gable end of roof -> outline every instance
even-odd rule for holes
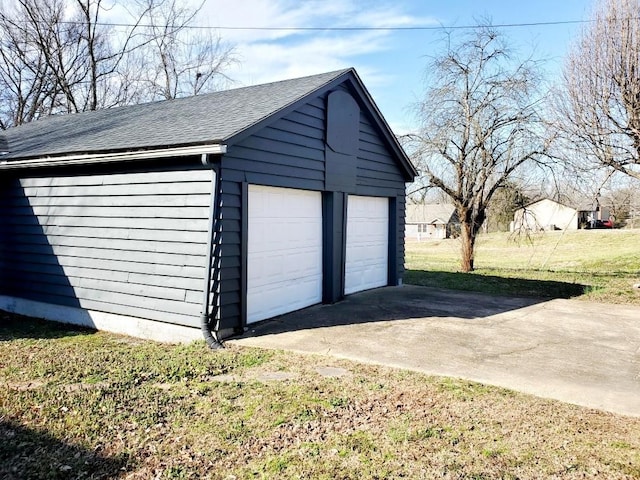
[[[228,138],[224,139],[225,143],[230,146],[246,138],[275,120],[284,116],[300,107],[312,96],[321,96],[342,84],[347,84],[350,91],[355,93],[357,102],[365,107],[371,115],[377,129],[381,135],[399,163],[406,181],[410,182],[414,180],[418,173],[369,93],[354,68],[334,72],[333,78],[328,78],[326,82],[309,91],[272,114],[251,125]]]

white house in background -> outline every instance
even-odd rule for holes
[[[423,205],[407,205],[406,213],[405,238],[409,240],[443,239],[451,237],[459,229],[459,221],[454,204],[425,204]]]
[[[516,210],[514,214],[514,220],[511,226],[511,231],[524,230],[534,231],[549,230],[577,230],[579,226],[579,215],[577,209],[562,204],[547,198],[545,198],[529,204],[520,209]]]
[[[511,225],[511,231],[523,230],[536,231],[563,230],[574,230],[587,227],[591,220],[605,220],[609,218],[609,209],[597,206],[593,209],[589,207],[585,207],[578,209],[564,205],[548,198],[546,198],[533,202],[514,212],[514,219]]]

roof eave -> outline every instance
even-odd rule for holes
[[[151,148],[140,150],[118,152],[73,154],[57,156],[48,156],[28,159],[4,160],[0,159],[0,170],[13,170],[33,168],[51,167],[77,165],[85,165],[145,160],[164,157],[181,157],[207,154],[216,155],[226,154],[227,146],[221,143],[213,143],[201,145],[176,147]]]

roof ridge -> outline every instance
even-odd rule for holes
[[[418,174],[354,68],[350,67],[344,69],[226,90],[188,97],[105,109],[74,114],[52,116],[3,131],[0,139],[8,148],[4,150],[0,164],[6,165],[40,161],[44,162],[101,155],[138,152],[185,147],[219,146],[221,151],[239,142],[307,102],[318,100],[331,89],[341,84],[350,91],[365,110],[370,113],[374,128],[402,165],[403,176],[409,182]]]
[[[349,67],[333,71],[321,73],[306,75],[301,77],[289,78],[262,83],[231,88],[208,93],[202,95],[207,95],[224,92],[234,91],[251,88],[268,86],[290,82],[294,82],[320,77],[332,77],[334,78],[354,69],[353,67]],[[192,98],[190,97],[181,97],[184,98]]]

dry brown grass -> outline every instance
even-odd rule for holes
[[[441,378],[328,358],[236,347],[219,352],[207,351],[203,343],[186,346],[169,346],[78,330],[5,314],[0,327],[0,479],[87,478],[209,478],[216,479],[281,478],[333,479],[432,478],[466,479],[497,478],[608,478],[631,479],[640,477],[640,419],[615,415],[460,380]]]

